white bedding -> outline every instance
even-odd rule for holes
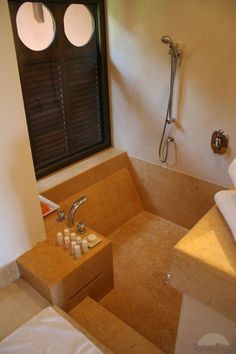
[[[88,338],[61,316],[52,308],[48,307],[42,311],[20,327],[7,337],[0,343],[0,353],[3,354],[60,354],[100,354],[102,353]]]

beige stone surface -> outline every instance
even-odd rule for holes
[[[79,191],[75,191],[73,195],[61,203],[61,207],[68,213],[71,206],[77,199],[84,195],[89,199],[79,208],[75,217],[75,221],[83,221],[92,229],[105,236],[112,232],[126,222],[131,218],[139,213],[143,208],[141,202],[127,168],[123,168],[118,171],[107,176],[93,185]],[[46,231],[48,235],[55,224],[55,214],[46,218]]]
[[[103,178],[115,172],[124,167],[129,163],[127,153],[114,148],[110,148],[91,156],[52,174],[43,178],[37,182],[39,190],[46,197],[58,203],[67,199],[77,192],[97,182]]]
[[[85,237],[90,233],[94,233],[102,238],[102,242],[95,247],[91,249],[87,254],[83,254],[81,258],[78,260],[72,255],[70,250],[67,250],[63,247],[57,246],[56,241],[56,236],[52,242],[45,241],[40,243],[32,249],[21,256],[17,259],[17,262],[19,267],[23,266],[32,272],[32,274],[37,274],[38,279],[46,285],[50,287],[54,285],[77,269],[78,266],[81,266],[92,258],[102,250],[102,249],[111,247],[111,241],[108,239],[97,233],[92,230],[88,229],[86,233],[82,236]],[[63,266],[58,267],[59,263]]]
[[[70,179],[77,176],[80,172],[81,173],[88,171],[97,166],[118,156],[124,152],[120,150],[112,147],[111,147],[94,154],[70,165],[39,179],[38,181],[38,187],[40,192],[44,192],[53,188],[60,185]]]
[[[236,292],[236,246],[231,232],[223,217],[215,205],[188,233],[184,238],[180,240],[174,248],[173,255],[172,271],[173,275],[171,284],[179,290],[205,303],[210,307],[236,322],[235,296]]]
[[[106,296],[100,303],[115,315],[149,340],[162,350],[168,353],[173,353],[175,344],[181,301],[181,294],[168,285],[165,280],[166,272],[170,270],[172,251],[174,245],[183,237],[187,230],[145,211],[143,211],[109,236],[113,244],[113,248],[115,287],[113,291]]]
[[[55,240],[50,239],[37,245],[31,250],[27,252],[17,260],[21,276],[26,280],[45,297],[51,302],[66,310],[68,310],[74,306],[86,296],[90,295],[99,300],[113,288],[113,274],[112,251],[111,241],[101,235],[97,235],[102,238],[102,242],[85,254],[78,260],[72,255],[70,250],[66,250],[62,247],[56,245]],[[84,237],[91,233],[96,233],[92,230],[88,230]]]
[[[144,209],[184,227],[189,228],[193,227],[199,220],[214,204],[214,194],[223,188],[222,187],[185,174],[178,172],[147,162],[133,158],[129,158],[131,166],[130,171],[136,187],[144,207]]]
[[[119,354],[127,354],[125,353],[134,354],[160,354],[164,353],[145,338],[130,327],[92,299],[88,297],[69,312],[70,316],[74,319],[105,345],[114,353]]]
[[[113,270],[111,241],[93,230],[100,232],[105,236],[119,227],[142,210],[142,204],[135,189],[127,168],[123,168],[118,171],[109,175],[96,183],[84,189],[80,192],[76,192],[73,196],[65,200],[61,205],[66,210],[67,214],[71,206],[80,196],[84,195],[88,196],[88,200],[78,211],[74,221],[83,221],[93,229],[87,228],[85,236],[89,233],[97,233],[103,241],[87,254],[86,254],[78,261],[67,251],[56,245],[56,233],[63,230],[66,226],[66,221],[59,224],[56,220],[56,214],[53,213],[45,218],[45,227],[47,235],[47,240],[39,244],[32,249],[21,256],[17,260],[21,275],[25,279],[31,284],[44,296],[53,303],[67,310],[74,306],[86,296],[90,294],[94,299],[99,300],[113,288]],[[127,155],[122,155],[127,160]]]
[[[84,193],[84,190],[123,168],[128,168],[136,188],[145,210],[149,211],[184,227],[190,228],[214,205],[214,194],[223,188],[222,187],[182,173],[165,168],[161,166],[127,156],[127,153],[114,148],[110,148],[80,162],[42,179],[38,183],[43,192],[44,196],[54,201],[63,205],[65,200],[72,198],[78,193]],[[50,188],[45,190],[42,188]]]
[[[83,327],[74,319],[68,314],[58,307],[59,306],[54,305],[53,308],[55,311],[65,319],[72,325],[81,332],[90,340],[105,354],[112,354],[112,352],[103,344],[94,336]]]
[[[18,267],[16,261],[15,261],[13,262],[12,262],[3,267],[0,267],[0,288],[3,288],[10,284],[14,281],[18,279],[20,277]]]
[[[0,341],[4,338],[25,322],[45,308],[50,305],[46,299],[45,299],[26,282],[22,279],[18,279],[18,280],[12,283],[8,286],[0,290]]]

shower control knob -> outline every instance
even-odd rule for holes
[[[77,224],[77,231],[80,235],[81,234],[85,233],[86,229],[86,224],[83,222],[81,222]]]
[[[226,151],[228,147],[229,137],[222,129],[217,129],[213,132],[211,140],[211,147],[214,153],[220,154],[224,154]]]
[[[60,210],[62,211],[58,211],[56,218],[57,222],[61,222],[64,221],[66,216],[65,217],[65,213],[64,210]]]

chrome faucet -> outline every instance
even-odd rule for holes
[[[68,227],[72,227],[74,222],[74,217],[77,210],[81,205],[87,201],[87,197],[85,196],[83,196],[78,199],[78,200],[74,202],[70,209],[68,216],[68,221],[67,223]]]

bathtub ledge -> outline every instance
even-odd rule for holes
[[[236,309],[235,305],[236,289],[236,246],[231,232],[223,217],[215,205],[175,246],[173,252],[173,260],[171,269],[172,277],[170,281],[171,285],[185,294],[189,295],[202,302],[232,320],[236,322]]]
[[[51,174],[40,179],[37,182],[39,193],[43,193],[75,177],[79,174],[83,173],[103,163],[120,155],[124,154],[124,151],[111,147],[94,154],[77,162]]]

